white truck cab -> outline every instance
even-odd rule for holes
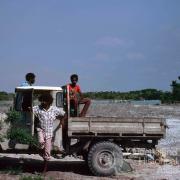
[[[36,129],[35,130],[36,119],[33,114],[30,110],[33,106],[38,105],[41,103],[38,101],[38,97],[42,94],[46,93],[50,93],[51,94],[53,98],[53,102],[52,106],[56,106],[58,108],[63,109],[63,91],[61,87],[41,86],[24,86],[22,87],[16,87],[15,90],[16,95],[15,96],[15,100],[14,104],[15,110],[20,112],[22,115],[21,123],[21,127],[27,129],[32,136],[34,136]],[[58,128],[60,123],[60,121],[58,118],[54,123],[54,139],[53,146],[57,148],[57,147],[61,148],[62,136],[62,132],[61,128]]]

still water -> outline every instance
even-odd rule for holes
[[[93,104],[105,104],[114,103],[112,104],[117,103],[117,104],[120,103],[126,103],[136,105],[161,105],[161,101],[159,100],[92,100]]]

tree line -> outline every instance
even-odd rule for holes
[[[130,100],[161,100],[162,103],[171,103],[180,102],[180,77],[179,75],[178,80],[173,80],[170,85],[171,87],[171,91],[163,91],[155,89],[146,89],[134,91],[124,92],[108,91],[94,92],[90,92],[84,93],[85,95],[86,96],[92,99],[105,99]]]
[[[84,96],[93,99],[101,100],[102,99],[109,99],[116,100],[114,99],[121,100],[161,100],[162,103],[169,103],[180,102],[180,84],[179,79],[180,81],[180,77],[179,75],[178,80],[173,80],[170,85],[172,90],[170,91],[163,91],[155,89],[146,89],[134,91],[125,92],[113,91],[109,91],[91,92],[86,92],[85,91]],[[9,93],[2,91],[0,93],[0,100],[13,100],[14,95],[13,93]]]
[[[180,82],[176,82],[178,81],[176,80],[173,80],[171,84],[172,90],[172,97],[173,101],[175,101],[180,102]],[[179,81],[180,80],[180,76],[179,75],[178,80]]]
[[[84,93],[84,96],[86,96],[92,99],[102,99],[125,100],[160,100],[165,103],[171,103],[173,101],[172,97],[172,93],[167,91],[166,92],[160,91],[162,90],[150,89],[145,89],[141,90],[125,92],[120,92],[110,91],[92,92],[88,92]]]
[[[13,100],[14,96],[14,94],[12,93],[8,93],[4,91],[0,91],[0,98],[1,102],[3,100]]]

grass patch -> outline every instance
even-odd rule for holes
[[[7,133],[6,137],[9,139],[14,141],[18,143],[25,144],[30,144],[37,147],[38,145],[38,143],[37,138],[31,135],[28,129],[25,129],[23,125],[24,122],[22,120],[22,114],[19,112],[14,110],[10,110],[7,114],[7,117],[6,122],[12,123],[11,124],[11,126]],[[1,136],[0,139],[1,141]]]
[[[45,178],[39,175],[37,176],[23,176],[18,179],[21,180],[43,180]]]
[[[9,122],[13,124],[14,123],[20,122],[21,118],[21,113],[14,110],[10,110],[7,114],[7,117],[6,122]]]
[[[30,144],[34,146],[38,146],[38,142],[37,138],[33,137],[26,129],[18,128],[13,128],[9,130],[7,134],[7,138],[13,140],[14,140],[19,143],[24,144]]]
[[[4,138],[7,136],[0,134],[0,142],[4,142]]]

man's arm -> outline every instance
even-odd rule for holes
[[[60,118],[60,123],[63,127],[64,125],[64,124],[67,119],[67,114],[64,115],[64,116]]]
[[[56,118],[60,120],[60,124],[64,123],[64,122],[67,118],[67,116],[64,110],[57,108],[55,108],[56,116],[57,114]]]

